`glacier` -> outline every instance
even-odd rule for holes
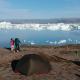
[[[25,30],[38,30],[36,31],[47,30],[55,31],[58,30],[67,31],[76,30],[80,30],[80,24],[78,23],[68,23],[70,24],[66,23],[54,23],[50,24],[52,23],[45,24],[31,23],[17,24],[12,24],[11,22],[7,22],[3,21],[5,22],[0,22],[0,30],[8,30],[12,29]]]

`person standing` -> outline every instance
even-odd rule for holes
[[[15,51],[18,52],[20,51],[20,43],[21,43],[19,39],[17,38],[15,38]]]
[[[12,51],[14,51],[14,46],[15,44],[14,39],[11,38],[10,42],[11,50]]]

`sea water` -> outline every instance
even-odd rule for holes
[[[18,24],[18,26],[12,27],[12,25],[10,24],[7,25],[0,25],[0,47],[10,47],[10,40],[11,38],[16,39],[14,38],[19,38],[21,42],[21,44],[25,44],[36,45],[58,45],[73,44],[80,44],[80,29],[75,28],[71,28],[69,29],[64,26],[63,30],[62,31],[61,27],[58,26],[59,27],[58,29],[56,28],[57,26],[52,26],[43,25],[44,27],[41,26],[41,28],[39,24],[38,23],[36,28],[35,29],[36,24],[33,26],[32,24],[28,24],[28,25],[25,29],[25,25],[24,24],[24,29],[22,25]],[[50,28],[55,27],[55,29],[51,30],[53,29]],[[32,25],[33,27],[30,26]],[[47,26],[47,28],[45,27]]]

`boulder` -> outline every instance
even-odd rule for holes
[[[29,54],[24,56],[21,58],[22,59],[12,61],[11,65],[14,72],[16,72],[20,73],[24,75],[28,75],[37,74],[47,73],[51,70],[51,66],[50,63],[46,58],[45,60],[45,56],[43,59],[40,55],[34,54]]]

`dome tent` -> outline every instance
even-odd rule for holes
[[[18,72],[24,75],[38,74],[41,73],[47,73],[51,70],[51,66],[48,60],[47,60],[43,58],[39,55],[35,54],[28,54],[24,56],[19,60],[16,60],[12,61],[11,65],[13,70],[13,71]]]

